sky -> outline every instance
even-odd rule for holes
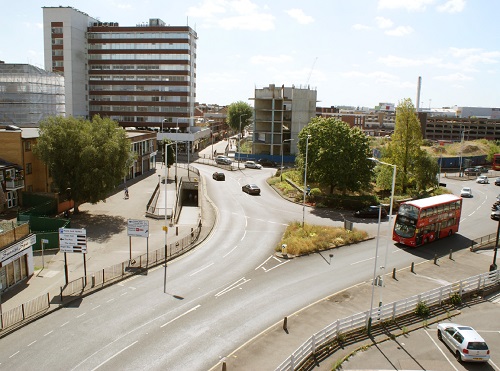
[[[316,89],[319,107],[337,106],[374,107],[383,102],[396,104],[408,97],[416,106],[418,78],[422,78],[420,106],[436,108],[457,106],[500,107],[500,21],[500,1],[492,0],[209,0],[84,0],[19,0],[2,7],[0,18],[2,29],[0,36],[0,59],[8,63],[27,63],[43,68],[43,6],[70,6],[104,22],[117,22],[122,26],[134,26],[158,17],[171,26],[191,26],[197,33],[197,101],[201,103],[227,105],[237,101],[243,101],[253,105],[254,90],[271,84]]]

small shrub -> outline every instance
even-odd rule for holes
[[[426,303],[422,301],[419,301],[416,306],[414,313],[419,316],[423,318],[424,318],[428,317],[430,313],[430,309]]]
[[[403,326],[402,331],[405,336],[408,332],[408,328],[405,326]]]
[[[339,332],[336,337],[337,340],[339,344],[341,344],[345,342],[346,340],[346,335],[340,332]]]
[[[457,292],[456,292],[451,295],[450,296],[450,301],[454,306],[458,306],[462,304],[462,299],[461,295]]]

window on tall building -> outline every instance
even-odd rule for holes
[[[25,144],[25,150],[26,152],[31,151],[31,141],[26,141]]]
[[[26,174],[31,174],[32,172],[32,163],[27,163],[26,166]]]

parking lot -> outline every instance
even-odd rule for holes
[[[484,338],[490,350],[491,360],[487,363],[461,363],[457,361],[449,348],[442,342],[438,340],[436,328],[437,324],[433,324],[428,327],[417,330],[391,340],[372,346],[365,351],[361,351],[342,364],[342,370],[440,370],[444,371],[471,370],[495,370],[500,371],[500,293],[496,293],[482,301],[468,305],[464,305],[460,310],[461,314],[446,321],[471,326]]]

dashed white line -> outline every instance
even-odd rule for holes
[[[106,302],[109,303],[115,300],[114,298],[110,299]]]
[[[62,327],[63,327],[69,323],[69,321],[66,322],[59,326]]]
[[[194,307],[180,315],[171,320],[160,326],[160,328],[164,328],[162,327],[166,326],[171,323],[187,314],[195,310],[201,306],[202,305],[198,305]]]
[[[125,295],[129,292],[125,292],[121,294],[121,296]]]
[[[138,340],[136,340],[136,341],[124,348],[110,357],[100,364],[91,370],[93,371],[99,368],[106,363],[126,350],[138,342]]]
[[[361,263],[375,259],[376,258],[373,257],[366,259],[351,263],[350,265],[353,265]],[[379,256],[376,257],[379,258]]]
[[[91,309],[92,310],[94,310],[100,307],[102,305],[97,305],[97,306]]]
[[[54,331],[52,330],[50,331],[43,336],[46,336],[50,334]]]
[[[18,354],[19,353],[21,352],[19,351],[16,352],[9,357],[10,358],[11,358]]]
[[[204,267],[203,267],[196,271],[189,275],[192,276],[193,276],[198,273],[206,269],[214,264],[213,262],[211,263],[210,263]]]
[[[37,342],[37,340],[34,340],[34,341],[27,345],[28,348],[30,346]]]
[[[85,315],[87,313],[85,312],[81,314],[75,317],[75,318],[79,318]]]
[[[224,255],[223,254],[223,258],[224,258],[234,251],[238,246],[239,245],[237,245],[233,247],[229,252]]]

